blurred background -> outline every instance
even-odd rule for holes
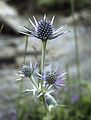
[[[17,78],[16,74],[22,65],[24,56],[25,45],[25,41],[26,37],[18,32],[22,30],[22,26],[27,26],[31,28],[33,27],[29,23],[28,18],[33,20],[32,16],[35,16],[38,21],[43,18],[43,15],[46,14],[49,21],[55,13],[55,17],[54,26],[56,30],[59,26],[63,26],[63,25],[67,24],[70,29],[70,32],[53,40],[48,42],[46,59],[46,63],[51,63],[59,66],[64,70],[68,71],[69,85],[70,90],[75,92],[70,94],[74,96],[69,100],[71,101],[78,100],[79,96],[78,88],[81,88],[80,92],[84,93],[83,101],[81,101],[81,105],[76,104],[69,105],[72,107],[66,110],[58,108],[57,113],[48,120],[57,120],[55,119],[62,120],[91,120],[91,104],[90,100],[91,96],[90,94],[91,90],[91,81],[90,83],[91,77],[91,0],[0,0],[0,120],[15,120],[17,112],[16,109],[16,100],[19,90],[19,83],[15,82]],[[40,106],[38,110],[37,110],[35,105],[30,106],[31,110],[28,107],[30,99],[28,97],[26,101],[25,99],[20,103],[21,111],[19,120],[47,120],[48,115],[46,119],[45,113],[42,112]],[[40,57],[41,51],[40,40],[38,40],[33,37],[29,36],[28,46],[26,56],[26,64],[29,64],[30,57],[33,59]],[[71,104],[68,100],[63,100],[69,97],[63,95],[59,98],[63,98],[62,103]],[[28,82],[26,81],[24,85],[23,89],[30,87]],[[66,117],[62,118],[61,114]],[[23,105],[26,103],[26,106]],[[57,118],[54,116],[58,116]],[[27,115],[26,113],[27,110]]]

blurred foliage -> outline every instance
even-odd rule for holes
[[[49,6],[53,6],[59,2],[59,0],[38,0],[38,4],[41,5],[45,5],[51,7]]]
[[[46,113],[45,109],[42,108],[42,106],[38,106],[38,105],[34,107],[32,108],[34,109],[30,109],[30,113],[28,119],[28,120],[32,120],[30,119],[35,120],[57,120],[55,119],[60,120],[91,120],[91,97],[85,97],[84,95],[83,99],[74,104],[70,104],[64,108],[65,107],[60,107],[60,106],[56,108],[49,114]]]
[[[52,10],[57,11],[63,12],[62,11],[66,13],[66,12],[71,13],[71,0],[8,0],[10,1],[6,1],[11,5],[12,5],[16,8],[17,8],[20,14],[26,13],[26,12],[30,14],[32,12],[37,13],[35,12],[40,13],[44,13],[48,11],[48,12],[50,11],[54,11]],[[75,5],[75,9],[76,11],[78,10],[87,9],[91,9],[91,0],[73,0]]]
[[[38,103],[34,104],[36,103],[31,99],[29,101],[29,97],[24,98],[24,102],[19,102],[21,103],[21,107],[19,108],[21,108],[19,116],[19,119],[18,120],[45,120],[91,120],[91,94],[90,96],[91,90],[91,85],[86,83],[83,84],[84,89],[83,90],[84,92],[82,94],[82,98],[73,103],[74,102],[69,101],[69,98],[66,96],[65,95],[66,103],[64,100],[64,105],[60,105],[55,108],[49,113],[47,113],[47,112],[41,103],[40,104]]]
[[[69,5],[70,7],[70,0],[38,0],[38,3],[41,5],[45,5],[50,7],[51,6],[57,6],[55,5],[61,6],[65,4],[65,5]],[[91,0],[73,0],[75,4],[76,7],[79,8],[85,7],[91,5]]]
[[[65,7],[63,8],[69,7],[70,9],[71,2],[70,4],[71,0],[38,0],[38,2],[40,5],[44,5],[48,7],[57,7],[55,6],[61,7]],[[76,8],[80,9],[86,7],[90,7],[91,5],[91,0],[79,0],[81,1],[77,0],[73,0]]]

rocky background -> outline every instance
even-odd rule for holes
[[[70,32],[52,41],[48,42],[46,61],[47,63],[51,62],[54,64],[60,65],[63,68],[65,68],[65,64],[69,64],[69,71],[71,76],[76,77],[76,60],[75,51],[74,34],[73,21],[70,10],[70,2],[68,5],[67,0],[64,4],[64,2],[60,3],[60,7],[59,5],[59,1],[54,7],[55,2],[51,4],[51,2],[49,3],[42,2],[42,0],[37,1],[37,0],[6,0],[0,0],[0,53],[0,120],[10,119],[9,114],[16,114],[14,101],[17,95],[17,91],[19,87],[18,83],[15,82],[16,78],[17,78],[16,74],[21,66],[23,62],[24,53],[25,41],[26,37],[19,33],[24,25],[32,27],[29,23],[27,18],[30,17],[32,20],[32,15],[36,15],[35,16],[38,20],[42,18],[44,13],[48,13],[47,15],[48,19],[52,18],[53,14],[57,15],[56,16],[54,24],[55,28],[57,28],[67,23],[70,29]],[[81,69],[82,79],[87,81],[90,82],[91,76],[91,23],[91,13],[90,9],[86,9],[91,7],[89,3],[89,7],[86,2],[81,8],[79,4],[76,6],[77,10],[74,14],[74,15],[76,22],[76,27],[79,51],[80,63]],[[29,64],[29,60],[31,56],[33,60],[34,59],[39,58],[41,53],[41,49],[40,40],[38,40],[30,36],[29,37],[29,42],[27,51],[26,56],[26,64]]]

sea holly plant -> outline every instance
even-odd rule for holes
[[[54,99],[53,92],[54,92],[58,90],[62,87],[65,87],[65,77],[66,71],[65,73],[61,73],[58,69],[53,69],[51,64],[50,64],[47,66],[45,66],[45,61],[46,47],[48,39],[50,41],[61,35],[62,35],[68,32],[69,30],[67,25],[65,25],[56,30],[54,29],[53,24],[55,16],[53,16],[51,21],[48,21],[46,17],[46,15],[44,15],[44,16],[38,23],[35,17],[33,15],[34,23],[32,22],[30,18],[29,17],[29,22],[33,25],[34,29],[35,30],[31,30],[30,28],[24,26],[23,29],[24,30],[20,32],[23,34],[33,36],[41,40],[42,45],[41,50],[42,52],[41,57],[40,66],[38,66],[38,62],[33,65],[31,59],[30,61],[30,65],[28,66],[24,64],[22,67],[19,76],[21,77],[18,80],[22,77],[29,78],[31,82],[32,86],[32,89],[28,89],[24,91],[24,93],[28,92],[32,92],[33,94],[34,99],[40,102],[44,105],[47,110],[52,110],[50,109],[58,105],[55,98]]]

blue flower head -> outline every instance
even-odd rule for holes
[[[49,65],[48,70],[44,70],[41,76],[38,72],[38,74],[42,81],[43,80],[47,83],[45,84],[51,85],[55,85],[56,87],[65,86],[65,80],[64,82],[65,77],[64,77],[66,73],[59,74],[58,70],[57,72],[58,69],[54,71],[52,70],[51,69],[51,65],[50,67]]]
[[[32,22],[30,18],[29,17],[29,22],[32,24],[35,29],[34,31],[29,28],[25,27],[23,27],[25,31],[20,32],[27,35],[31,35],[37,38],[42,40],[43,41],[50,40],[55,38],[67,32],[68,32],[68,28],[67,25],[65,25],[56,30],[54,30],[53,24],[55,16],[56,15],[53,16],[51,21],[49,21],[46,19],[46,15],[45,14],[43,19],[41,19],[38,23],[35,17],[33,15],[34,21],[35,23]]]

